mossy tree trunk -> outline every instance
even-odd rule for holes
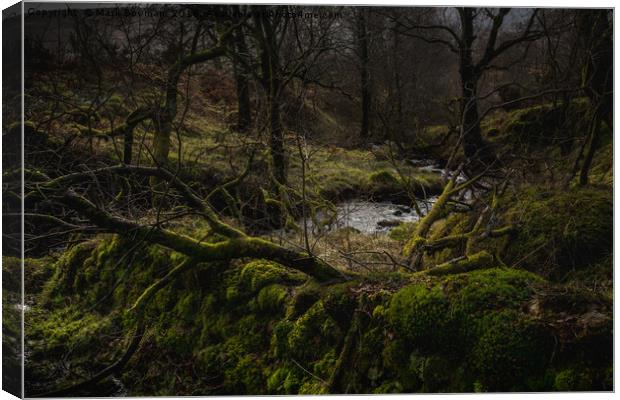
[[[135,128],[139,123],[148,119],[152,118],[152,110],[145,108],[141,107],[132,112],[127,118],[123,128],[124,139],[123,160],[124,164],[131,164],[133,160],[133,152],[134,132]]]
[[[154,123],[156,128],[153,143],[153,162],[157,167],[167,168],[171,142],[171,136],[173,124],[177,111],[178,84],[181,76],[190,66],[201,63],[214,60],[224,55],[226,50],[225,43],[229,38],[234,28],[230,27],[219,36],[217,44],[206,50],[200,52],[196,52],[196,47],[200,33],[200,29],[198,27],[193,40],[191,54],[181,58],[169,69],[165,89],[165,102],[154,115]],[[154,192],[158,193],[154,198],[154,205],[159,207],[160,203],[159,192],[162,192],[162,183],[158,177],[151,177],[151,185]]]

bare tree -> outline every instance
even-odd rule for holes
[[[442,23],[433,24],[420,23],[410,20],[399,22],[399,30],[402,34],[425,41],[445,46],[458,57],[461,86],[462,142],[464,153],[471,160],[478,159],[487,164],[493,160],[493,156],[482,138],[478,105],[478,84],[485,71],[501,68],[495,62],[505,53],[516,46],[537,40],[542,37],[542,32],[537,27],[538,9],[528,10],[524,25],[517,31],[501,33],[507,17],[513,9],[507,8],[496,9],[460,7],[455,10],[459,28],[455,27],[454,18]],[[482,55],[476,57],[477,48]],[[486,41],[480,41],[485,35]],[[484,35],[485,29],[489,32]],[[505,37],[502,41],[501,36]]]

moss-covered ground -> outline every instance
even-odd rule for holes
[[[341,392],[354,393],[591,390],[611,389],[611,300],[604,294],[554,283],[521,268],[494,268],[442,277],[395,272],[364,274],[345,284],[322,286],[278,264],[257,260],[245,263],[203,264],[179,277],[173,284],[161,290],[147,310],[148,336],[121,378],[133,395],[212,394],[280,394]],[[45,384],[51,375],[68,383],[114,359],[122,349],[123,333],[131,330],[131,319],[125,314],[141,292],[156,278],[162,276],[177,255],[147,246],[135,251],[135,261],[118,261],[130,244],[108,236],[80,246],[54,264],[55,274],[46,287],[64,288],[60,291],[42,290],[41,303],[28,313],[27,342],[33,350],[28,360],[27,376]],[[55,366],[54,355],[72,354],[71,374]],[[353,341],[352,351],[342,352],[346,340]],[[75,275],[68,273],[76,263],[81,267]],[[340,379],[333,379],[338,364]]]

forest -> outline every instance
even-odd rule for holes
[[[3,41],[3,366],[19,370],[22,332],[24,336],[24,389],[27,397],[525,392],[613,390],[613,9],[167,4],[24,4],[24,93],[19,75],[21,42]],[[4,389],[19,394],[21,376],[4,373]],[[19,29],[19,18],[4,18],[4,33]],[[21,265],[24,269],[24,305],[21,298]]]

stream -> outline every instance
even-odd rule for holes
[[[340,229],[347,227],[355,229],[365,234],[386,233],[401,223],[418,221],[419,217],[416,212],[412,207],[402,205],[389,202],[375,202],[360,200],[351,200],[339,204],[337,207],[337,220],[334,228]],[[423,216],[429,211],[437,197],[431,197],[426,200],[419,200],[418,205]]]
[[[336,207],[337,216],[335,221],[328,230],[347,228],[352,228],[364,234],[386,234],[392,229],[402,223],[419,221],[420,217],[414,208],[409,206],[386,201],[379,201],[375,202],[362,199],[352,199],[339,203]],[[441,175],[446,172],[435,161],[426,159],[411,159],[406,162],[423,172]],[[438,196],[434,196],[424,199],[418,199],[417,204],[423,217],[428,213]],[[309,231],[313,230],[313,223],[309,218],[307,222]],[[466,179],[464,175],[457,177],[457,182],[462,182]],[[470,199],[471,195],[466,195],[465,200]]]

